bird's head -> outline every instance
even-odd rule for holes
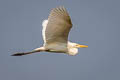
[[[85,45],[78,44],[76,43],[68,42],[68,45],[73,48],[87,48],[89,46]]]
[[[78,48],[87,48],[89,46],[85,45],[78,44],[76,43],[68,42],[68,51],[69,55],[76,55],[78,52]]]

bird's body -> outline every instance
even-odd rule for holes
[[[68,40],[68,36],[69,32],[72,27],[72,23],[69,15],[67,11],[64,7],[59,7],[57,8],[52,9],[50,14],[48,18],[48,20],[44,20],[42,24],[43,27],[42,34],[44,42],[43,46],[39,48],[37,48],[30,52],[20,53],[13,54],[13,56],[19,56],[29,54],[43,51],[48,52],[63,53],[71,55],[76,55],[78,52],[78,48],[82,47],[83,48],[89,47],[85,45],[76,44],[78,43],[73,43],[69,41]]]

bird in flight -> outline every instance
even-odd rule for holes
[[[13,54],[12,56],[20,56],[34,53],[39,52],[47,52],[60,53],[64,53],[70,55],[76,55],[78,52],[78,48],[85,48],[89,47],[86,45],[82,45],[75,43],[71,43],[73,42],[68,41],[68,35],[72,27],[72,23],[69,15],[66,9],[65,8],[60,6],[61,7],[53,8],[51,11],[48,17],[48,19],[43,21],[42,26],[43,26],[42,33],[43,38],[44,42],[43,46],[39,48],[37,48],[33,50],[30,52],[25,52]]]

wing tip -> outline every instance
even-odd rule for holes
[[[57,11],[58,10],[59,11],[60,10],[64,12],[65,10],[66,12],[66,8],[63,6],[57,6],[57,7],[52,9],[51,11]]]

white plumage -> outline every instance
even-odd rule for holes
[[[19,56],[33,53],[38,52],[44,51],[49,52],[64,53],[70,55],[76,55],[78,52],[78,48],[85,48],[89,46],[84,45],[76,44],[78,43],[73,43],[69,41],[68,40],[68,36],[69,32],[72,27],[72,23],[69,15],[67,11],[64,7],[56,7],[58,8],[54,8],[52,9],[48,18],[48,20],[44,20],[42,24],[43,27],[42,34],[44,42],[43,46],[39,48],[37,48],[30,52],[18,53],[12,55],[15,56]]]
[[[44,42],[45,45],[46,43],[45,32],[48,22],[48,20],[44,20],[42,24],[43,28],[42,30],[42,34]]]

